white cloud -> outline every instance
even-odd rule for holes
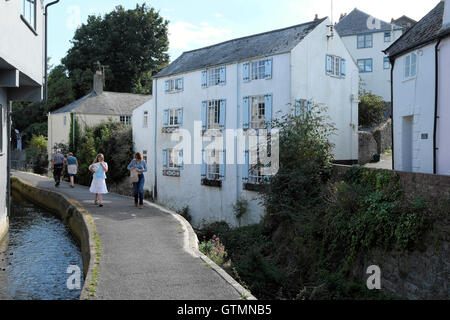
[[[169,25],[169,40],[171,49],[190,50],[210,45],[230,39],[232,35],[232,31],[224,28],[216,28],[206,23],[202,23],[199,25],[195,25],[182,21],[178,21]]]
[[[221,15],[223,14],[217,13],[216,12],[215,17],[219,18],[223,16]]]

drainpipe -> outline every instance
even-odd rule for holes
[[[439,87],[438,89],[439,83],[439,46],[441,42],[441,39],[439,39],[435,47],[435,113],[434,122],[433,145],[433,173],[437,175],[437,153],[438,149],[437,144],[437,123],[439,118],[438,114],[439,96]]]
[[[11,124],[12,105],[12,101],[11,100],[8,107],[7,108],[7,191],[6,195],[7,199],[7,216],[10,217],[11,213],[11,183],[10,179],[11,169],[11,129],[12,131]]]
[[[155,202],[157,198],[157,132],[158,116],[157,118],[158,112],[157,101],[158,95],[158,79],[157,77],[154,81],[154,93],[153,91],[154,99],[154,151],[154,177],[153,198]]]
[[[394,135],[394,87],[393,89],[394,83],[394,74],[395,58],[390,58],[391,66],[391,123],[392,143],[392,169],[395,170],[395,153],[394,140],[395,142]]]
[[[240,80],[239,82],[240,77],[239,72],[239,61],[236,65],[236,80],[237,78],[236,85],[237,85],[236,92],[236,111],[237,109],[236,118],[236,130],[240,129],[239,128],[240,120],[239,114],[240,116],[240,109],[239,105],[240,99],[239,94]],[[239,131],[236,131],[235,138],[235,155],[236,177],[236,204],[239,200],[239,171],[238,158],[239,158],[237,153],[239,149],[238,148],[239,139],[237,133]]]
[[[43,103],[45,104],[47,103],[48,95],[48,45],[47,34],[48,34],[47,30],[48,20],[48,7],[49,7],[56,4],[61,0],[57,0],[47,4],[45,7],[44,16],[45,14],[45,68],[44,73],[45,71],[44,90],[44,99]]]

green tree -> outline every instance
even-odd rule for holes
[[[305,219],[309,219],[310,209],[315,207],[321,200],[323,186],[331,176],[333,156],[332,152],[333,144],[329,141],[329,137],[335,130],[325,115],[325,110],[316,106],[311,110],[303,109],[301,116],[295,117],[288,115],[283,117],[281,121],[275,121],[274,127],[280,128],[279,145],[279,161],[280,167],[278,173],[272,177],[264,192],[264,201],[267,213],[267,220],[273,226],[278,226],[280,222],[295,223],[302,223]]]
[[[360,97],[359,110],[359,124],[360,126],[368,128],[378,124],[384,119],[384,114],[386,110],[386,105],[382,98],[382,97],[372,94],[368,93]]]
[[[69,147],[70,151],[74,153],[75,155],[78,154],[80,142],[81,140],[81,133],[78,118],[73,115],[75,114],[71,114],[70,132],[69,141]]]
[[[49,72],[48,83],[48,100],[46,104],[40,103],[14,103],[12,117],[13,127],[24,133],[24,145],[26,146],[33,136],[47,136],[47,117],[48,113],[56,110],[70,103],[74,100],[74,96],[72,88],[72,84],[67,74],[67,70],[64,66],[60,65],[55,67]]]
[[[147,93],[151,90],[149,75],[154,74],[167,65],[169,58],[167,53],[168,47],[168,21],[163,19],[155,9],[144,3],[131,10],[126,10],[120,5],[113,11],[103,16],[89,16],[86,24],[82,25],[76,32],[72,41],[73,47],[69,50],[67,55],[62,61],[69,71],[70,77],[74,79],[73,85],[77,98],[87,93],[92,85],[92,76],[86,76],[95,70],[97,61],[109,66],[106,75],[106,86],[109,91]]]
[[[85,128],[83,138],[82,136],[81,142],[77,156],[79,164],[79,171],[77,177],[80,184],[85,185],[89,185],[92,179],[92,175],[89,170],[89,166],[93,163],[97,155],[97,152],[95,148],[95,144],[93,134],[89,128]]]

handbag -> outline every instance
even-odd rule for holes
[[[130,170],[130,177],[129,179],[130,183],[135,183],[139,182],[139,178],[137,170],[133,168],[133,169]]]

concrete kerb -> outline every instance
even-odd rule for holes
[[[93,271],[98,263],[96,259],[98,255],[95,240],[95,225],[92,218],[85,208],[76,201],[69,198],[61,193],[40,188],[32,184],[17,177],[11,177],[11,185],[13,189],[19,192],[26,198],[46,208],[59,215],[62,220],[69,226],[81,245],[85,278],[83,287],[80,296],[80,300],[89,299],[90,295],[89,289],[94,278]],[[52,198],[56,200],[53,204],[48,200]],[[60,206],[61,201],[65,204]]]
[[[179,222],[183,228],[184,234],[184,247],[185,251],[195,257],[199,257],[210,267],[222,278],[238,292],[243,299],[248,300],[258,300],[252,294],[234,279],[224,270],[199,250],[199,243],[198,238],[192,226],[184,217],[177,213],[154,203],[148,201],[144,201],[147,205],[155,208],[170,215]]]

